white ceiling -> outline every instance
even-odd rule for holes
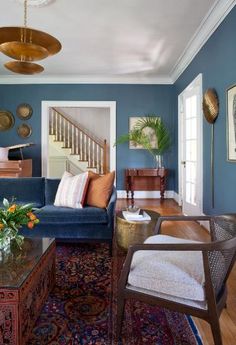
[[[60,53],[39,62],[46,70],[37,77],[43,80],[68,80],[101,81],[105,80],[124,81],[147,81],[168,83],[177,77],[180,64],[188,64],[184,60],[186,47],[191,51],[191,45],[197,38],[196,33],[200,33],[213,14],[223,10],[223,14],[230,10],[234,4],[233,0],[139,0],[56,0],[42,7],[28,7],[28,26],[47,32],[59,39],[62,45],[62,49]],[[23,5],[15,0],[0,0],[0,20],[1,26],[23,26]],[[14,78],[23,80],[27,79],[32,80],[33,76],[24,77],[11,73],[2,66],[9,59],[0,53],[0,79]],[[191,52],[192,56],[197,52]],[[213,28],[207,29],[212,32]]]

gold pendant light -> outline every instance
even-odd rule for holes
[[[26,74],[33,74],[42,72],[44,69],[42,66],[31,61],[38,61],[46,58],[57,53],[61,50],[61,43],[57,39],[50,35],[44,32],[27,27],[27,0],[24,0],[24,27],[4,27],[0,28],[0,52],[13,59],[18,61],[10,61],[4,64],[5,67],[15,73]]]

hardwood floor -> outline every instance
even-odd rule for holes
[[[227,308],[222,313],[220,319],[220,323],[223,341],[224,345],[236,345],[236,263],[228,280],[228,291]],[[163,222],[162,233],[178,237],[187,238],[203,241],[209,241],[210,239],[207,230],[193,222],[180,222],[176,223],[172,222]],[[139,199],[135,201],[135,205],[148,209],[156,211],[162,215],[176,215],[181,214],[181,209],[173,199],[167,199],[162,202],[158,199]],[[214,345],[210,327],[206,321],[195,318],[193,318],[201,335],[204,345]],[[126,199],[119,199],[117,202],[117,209],[125,208],[127,205]]]

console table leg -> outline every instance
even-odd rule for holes
[[[160,179],[160,192],[161,200],[164,200],[165,184],[165,179],[166,178],[162,177]]]
[[[134,203],[134,192],[135,191],[131,190],[131,204],[133,207]]]

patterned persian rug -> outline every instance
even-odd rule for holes
[[[27,345],[103,345],[118,345],[113,337],[116,312],[116,301],[117,279],[124,259],[118,255],[113,255],[113,259],[109,258],[108,246],[104,244],[83,244],[76,246],[57,246],[56,284],[41,312]],[[137,301],[135,302],[127,302],[125,310],[125,320],[123,325],[122,340],[119,345],[140,345],[144,344],[153,345],[198,345],[202,343],[192,320],[184,315],[172,312],[156,307],[152,307]]]

